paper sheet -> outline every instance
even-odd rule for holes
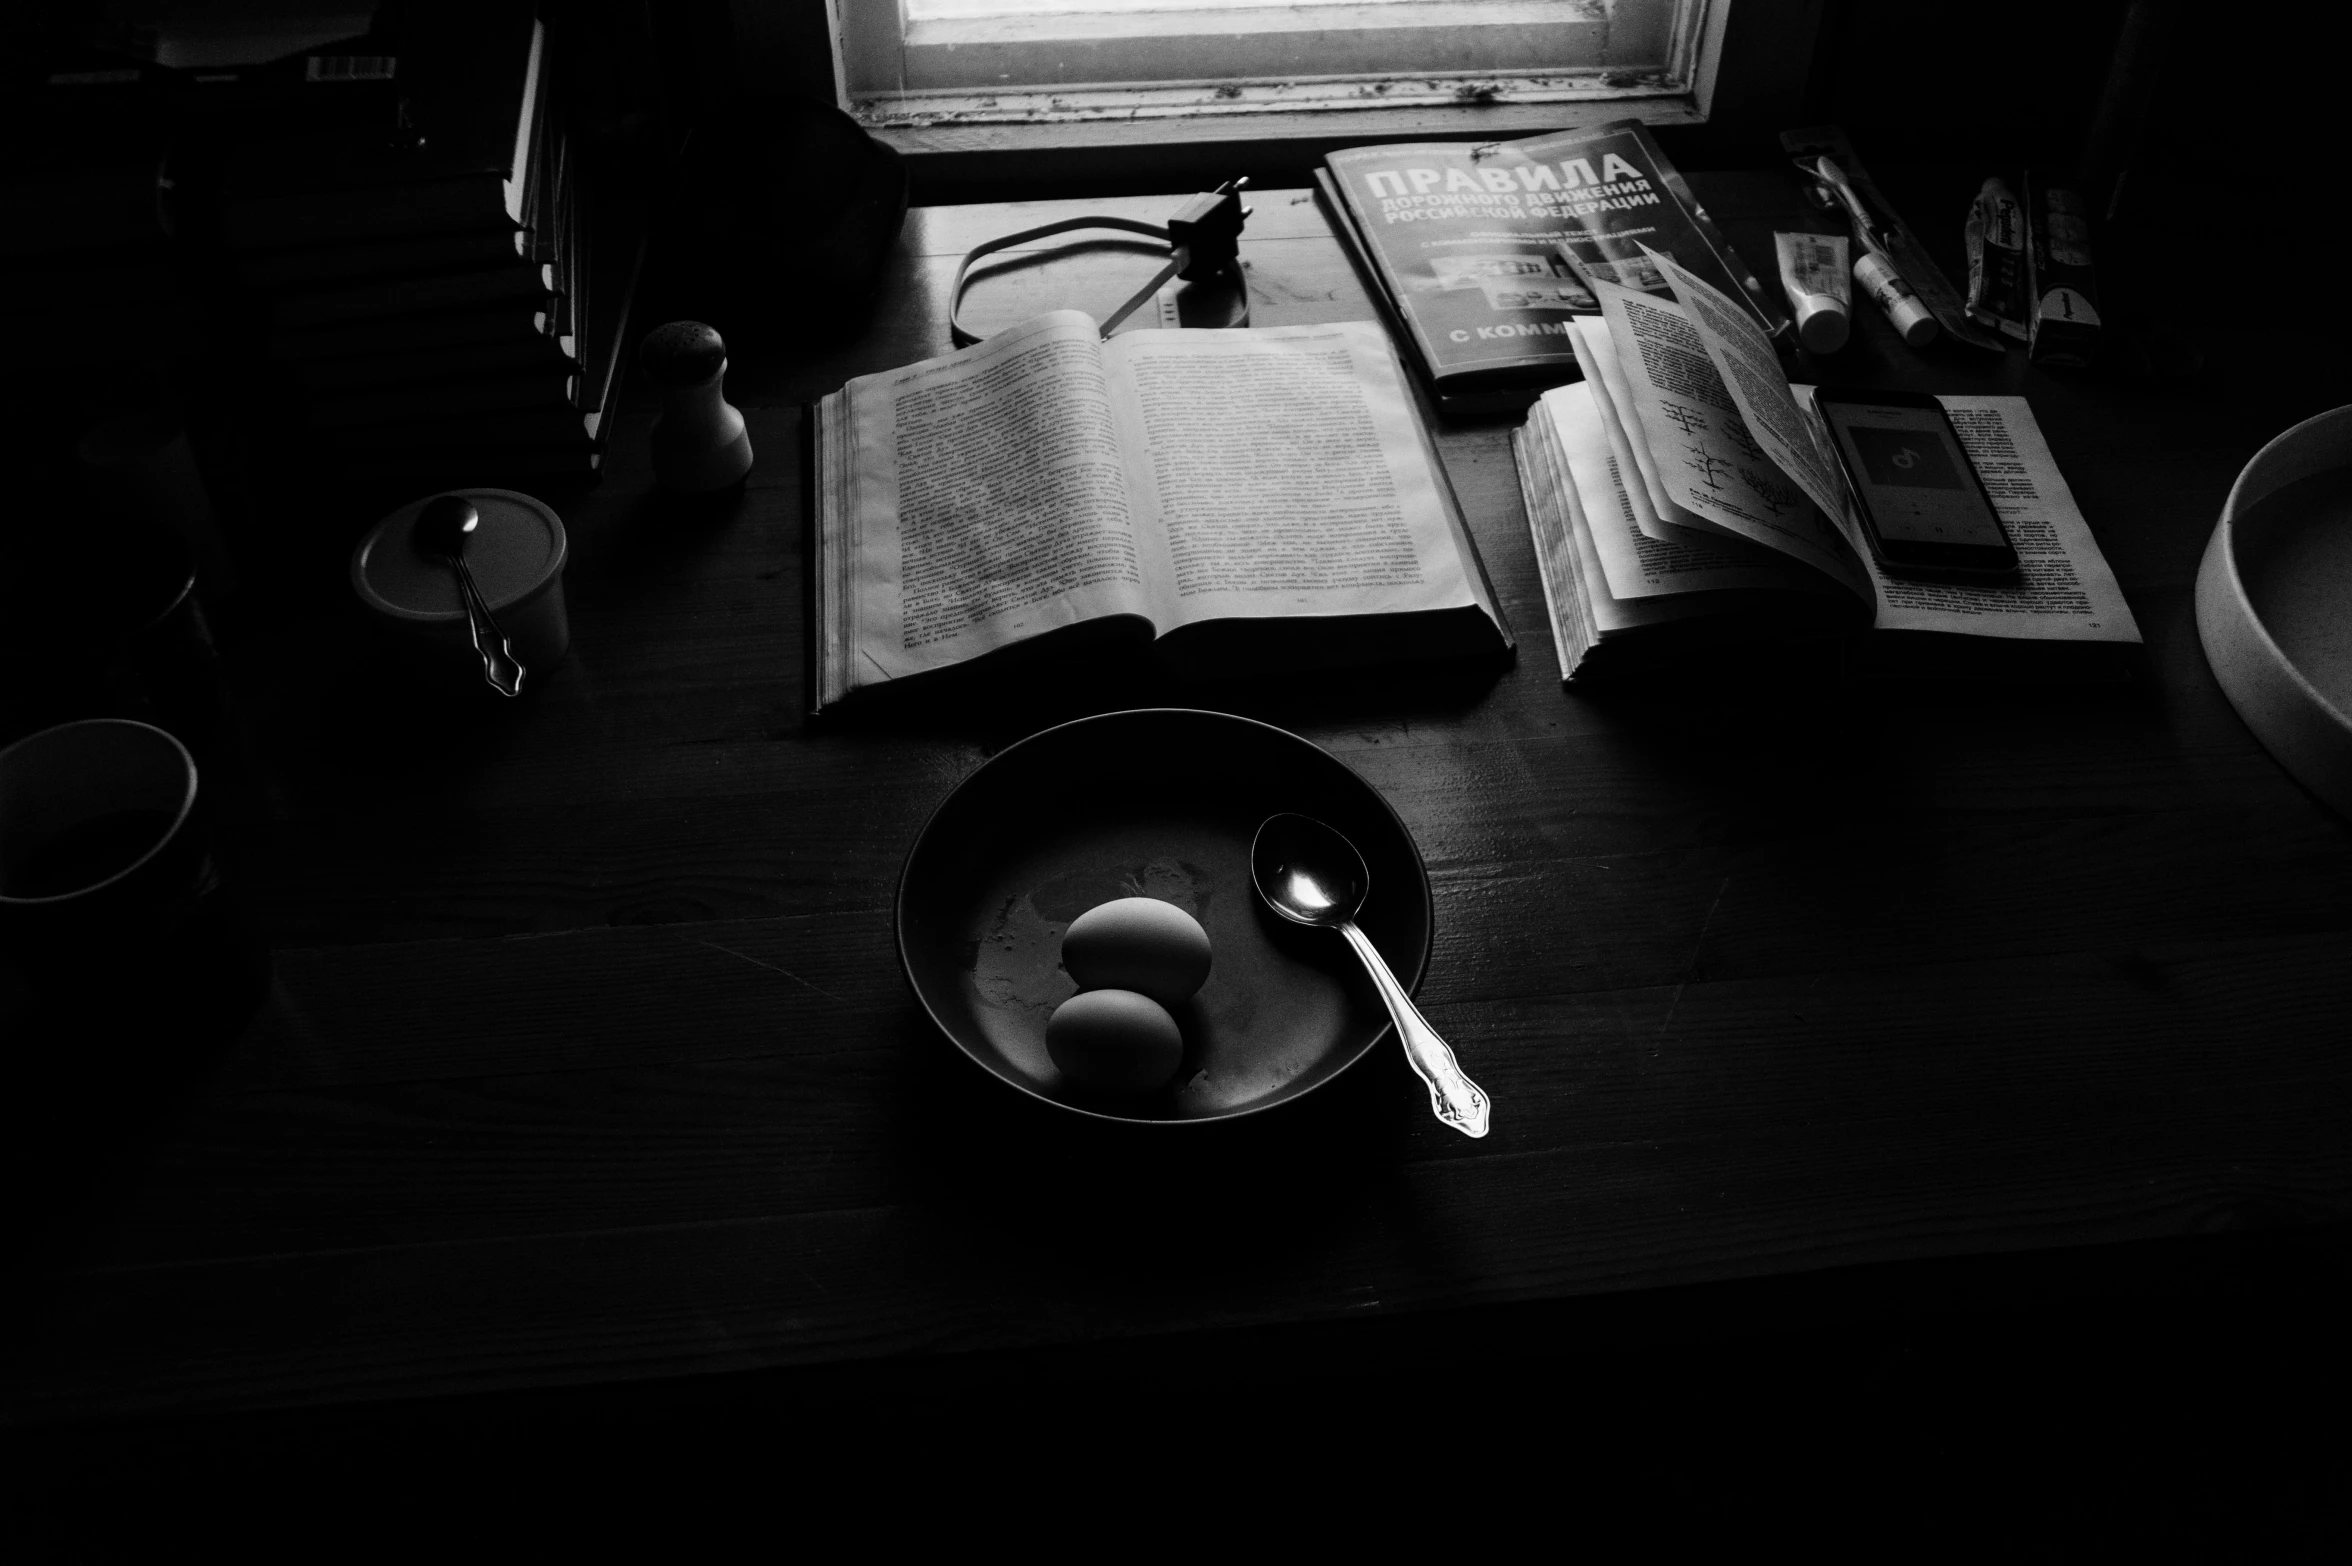
[[[1771,589],[1809,586],[1812,574],[1754,546],[1677,531],[1666,543],[1647,535],[1639,524],[1631,487],[1622,481],[1623,468],[1610,445],[1595,393],[1589,384],[1575,384],[1547,392],[1539,404],[1567,465],[1591,535],[1592,544],[1611,597],[1626,600],[1710,590]]]
[[[1680,303],[1603,283],[1595,286],[1628,383],[1635,416],[1626,435],[1647,445],[1663,500],[1706,530],[1762,545],[1809,565],[1866,597],[1868,580],[1846,537],[1751,431],[1691,314]],[[1662,520],[1676,519],[1662,506]]]
[[[1976,584],[1891,577],[1867,561],[1875,598],[1877,628],[2031,640],[2136,643],[2143,639],[2119,586],[2077,506],[2024,397],[1940,395],[1941,401],[2021,560],[2017,581]],[[1808,418],[1814,418],[1812,386],[1791,388]]]
[[[1395,354],[1377,323],[1343,322],[1241,331],[1145,331],[1114,339],[1102,352],[1111,415],[1127,468],[1157,625],[1276,614],[1367,615],[1467,606],[1477,600],[1463,557],[1450,532],[1449,502],[1429,455]]]
[[[1835,517],[1844,503],[1844,487],[1834,470],[1825,463],[1797,406],[1773,346],[1746,309],[1664,255],[1650,252],[1690,319],[1750,435],[1775,465],[1798,485],[1825,514]]]
[[[1627,474],[1638,528],[1647,536],[1663,544],[1688,534],[1694,523],[1665,497],[1646,442],[1632,437],[1637,426],[1631,389],[1604,318],[1588,317],[1572,323],[1572,340],[1600,416],[1604,434],[1621,470]]]
[[[1045,314],[961,353],[853,380],[844,388],[848,537],[843,539],[849,616],[843,654],[864,659],[863,679],[899,677],[952,663],[1002,644],[1095,617],[1144,613],[1146,602],[1130,503],[1106,395],[1098,327],[1080,312]]]
[[[1573,486],[1564,479],[1549,451],[1549,433],[1540,421],[1531,421],[1512,433],[1512,444],[1558,663],[1563,680],[1571,679],[1596,639],[1587,609],[1588,593],[1578,569],[1572,534],[1583,526],[1570,516],[1577,503]]]

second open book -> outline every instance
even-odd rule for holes
[[[2115,674],[2116,649],[2140,642],[2135,622],[2022,396],[1944,396],[1941,400],[2021,559],[2016,578],[1979,584],[1889,576],[1865,549],[1850,496],[1806,387],[1787,382],[1769,342],[1735,303],[1664,256],[1655,256],[1675,299],[1597,283],[1604,313],[1574,322],[1584,381],[1545,393],[1517,439],[1522,485],[1565,680],[1715,655],[1724,646],[1867,626],[1874,634],[1852,643],[1861,672]]]
[[[1151,643],[1178,669],[1215,674],[1505,650],[1511,641],[1393,350],[1376,324],[1350,323],[1251,330],[1141,330],[1105,340],[1087,315],[1059,310],[961,352],[853,381],[814,410],[815,659],[819,708],[866,688],[945,670],[1016,646]]]

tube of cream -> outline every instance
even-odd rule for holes
[[[1791,304],[1799,341],[1808,351],[1827,354],[1842,349],[1850,335],[1849,239],[1842,235],[1776,232],[1774,238],[1780,281]]]
[[[1886,257],[1874,250],[1868,250],[1854,262],[1853,274],[1866,296],[1879,306],[1907,346],[1920,347],[1934,340],[1940,329],[1937,319],[1907,282],[1895,270]]]
[[[2029,357],[2034,363],[2086,366],[2092,362],[2101,332],[2087,210],[2082,198],[2070,189],[2052,185],[2034,170],[2027,170],[2025,180],[2028,217],[2031,314]]]
[[[1837,163],[1826,155],[1814,158],[1810,174],[1847,209],[1863,252],[1854,262],[1853,274],[1866,296],[1879,306],[1908,346],[1921,347],[1937,337],[1941,324],[1907,281],[1903,279],[1881,247],[1890,231],[1881,224]]]
[[[2022,342],[2029,336],[2026,270],[2027,224],[2022,206],[1998,177],[1986,179],[1971,209],[1965,231],[1969,268],[1967,308],[1978,321]]]

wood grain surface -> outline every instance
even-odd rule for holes
[[[2202,378],[2060,378],[2005,359],[1910,354],[1865,310],[1841,380],[2028,395],[2148,638],[2141,677],[2123,690],[1855,684],[1824,670],[1725,669],[1721,679],[1596,695],[1561,689],[1502,418],[1442,429],[1443,455],[1521,647],[1507,673],[1394,671],[1192,688],[1131,670],[1075,672],[814,721],[806,717],[798,409],[848,376],[946,351],[945,292],[961,254],[986,238],[1080,209],[1163,217],[1168,201],[933,208],[912,213],[867,333],[846,349],[741,356],[728,377],[759,457],[746,489],[715,508],[666,504],[651,486],[644,396],[624,405],[605,481],[555,498],[572,534],[570,661],[521,703],[447,702],[403,688],[347,620],[317,616],[239,648],[228,849],[277,953],[274,995],[255,1024],[18,1269],[0,1407],[16,1425],[612,1384],[1510,1306],[1625,1291],[2352,1217],[2352,841],[2250,739],[2203,665],[2189,599],[2198,555],[2235,471],[2271,432],[2352,392],[2340,367],[2282,378],[2258,339],[2216,338]],[[1495,1102],[1493,1136],[1474,1144],[1435,1124],[1401,1062],[1386,1054],[1299,1105],[1223,1131],[1114,1135],[1008,1093],[934,1036],[898,971],[889,909],[902,857],[927,812],[987,755],[1050,721],[1156,703],[1213,706],[1284,725],[1332,750],[1395,803],[1431,866],[1438,928],[1421,1004]],[[1258,325],[1366,317],[1364,289],[1305,192],[1258,192],[1245,246]],[[1152,269],[1143,252],[1106,247],[1002,270],[974,289],[968,316],[984,330],[1052,305],[1113,303]],[[1772,174],[1693,177],[1752,265],[1805,213],[1791,185]]]

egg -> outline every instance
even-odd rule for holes
[[[1211,969],[1211,947],[1206,932],[1194,917],[1171,903],[1148,897],[1128,897],[1104,903],[1083,913],[1069,925],[1062,939],[1062,964],[1082,990],[1110,988],[1135,991],[1172,1009],[1199,991]]]
[[[1046,1030],[1047,1052],[1057,1067],[1072,1080],[1102,1091],[1132,1096],[1146,1093],[1167,1084],[1178,1072],[1184,1047],[1180,1031],[1167,1010],[1150,997],[1122,988],[1084,990],[1063,1003],[1050,1017]]]

